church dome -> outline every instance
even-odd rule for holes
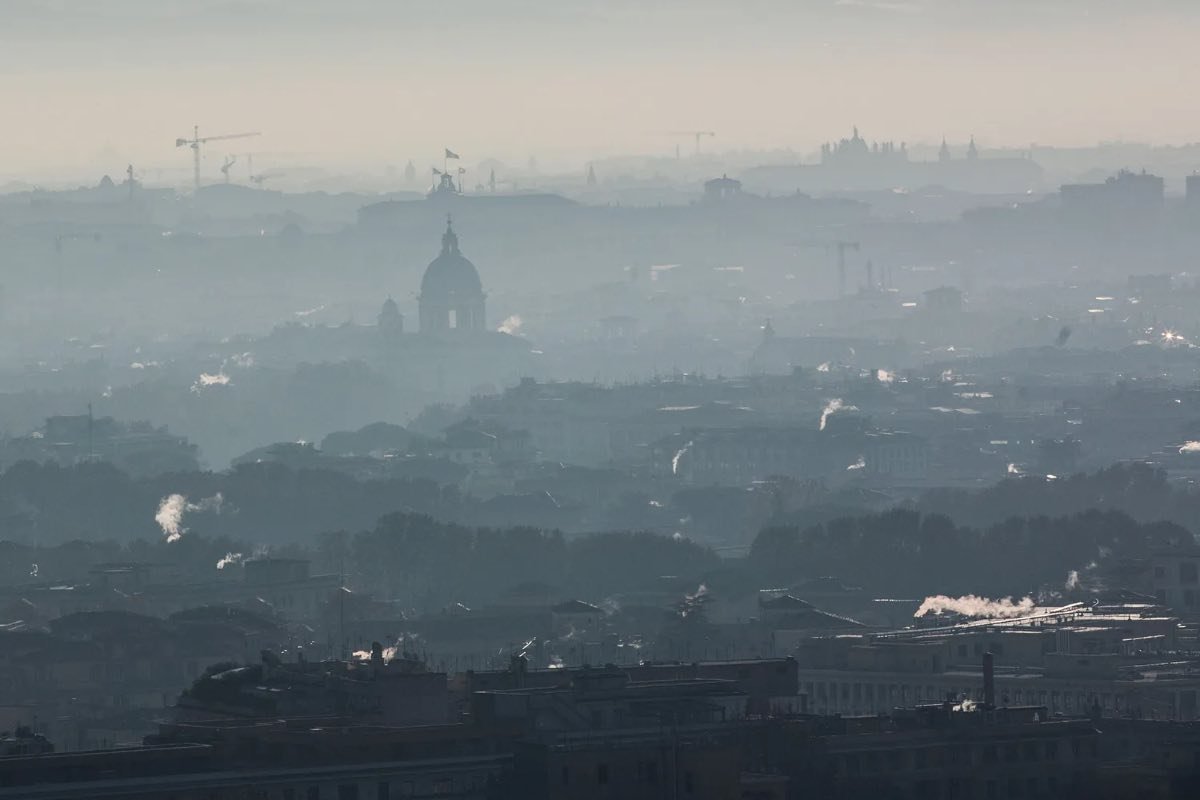
[[[482,284],[476,267],[459,250],[457,237],[448,221],[447,230],[443,236],[441,253],[431,262],[425,272],[421,282],[421,297],[427,299],[447,300],[479,297],[483,295]]]

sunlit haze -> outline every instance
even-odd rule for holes
[[[187,173],[186,159],[171,144],[197,124],[210,133],[262,130],[257,149],[313,164],[361,167],[434,158],[447,143],[481,159],[524,160],[535,154],[546,166],[566,168],[616,152],[670,153],[677,142],[663,132],[681,129],[715,130],[715,149],[788,148],[809,154],[834,129],[857,126],[895,141],[930,142],[973,134],[988,146],[1083,145],[1118,139],[1180,144],[1200,127],[1200,110],[1179,93],[1185,76],[1200,73],[1194,37],[1200,10],[1191,2],[916,0],[895,3],[840,0],[633,3],[629,2],[418,2],[245,0],[176,2],[144,0],[6,0],[0,13],[0,106],[7,110],[0,150],[11,155],[0,174],[30,178],[61,176],[65,167],[94,168],[131,161]]]

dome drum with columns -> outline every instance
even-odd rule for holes
[[[418,299],[420,332],[424,334],[448,334],[456,332],[486,332],[485,303],[486,297],[476,268],[459,250],[458,239],[448,218],[446,231],[443,236],[441,253],[430,264],[424,274]]]

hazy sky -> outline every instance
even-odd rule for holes
[[[1193,0],[668,0],[656,3],[625,0],[115,0],[0,0],[0,105],[6,112],[0,131],[0,176],[125,161],[188,168],[187,156],[172,145],[197,122],[204,133],[263,130],[253,147],[230,145],[228,153],[250,149],[346,163],[433,163],[445,144],[472,160],[490,156],[564,164],[622,151],[669,153],[678,140],[665,131],[696,128],[717,130],[716,147],[812,147],[857,123],[868,136],[913,141],[976,136],[987,144],[1086,144],[1118,138],[1177,143],[1198,139],[1200,115],[1189,88],[1200,67],[1195,41],[1200,3]]]

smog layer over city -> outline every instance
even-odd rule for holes
[[[1200,112],[1200,2],[1177,0],[0,0],[0,755],[0,798],[134,800],[958,800],[1200,797]]]

